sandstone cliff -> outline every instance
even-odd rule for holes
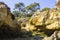
[[[12,27],[14,27],[13,23],[14,24],[16,23],[12,22],[16,19],[15,18],[13,14],[11,14],[10,9],[7,5],[1,2],[0,3],[0,21],[1,21],[11,26]]]
[[[29,22],[35,25],[36,26],[40,25],[39,26],[43,25],[47,25],[44,27],[47,29],[54,29],[52,30],[59,29],[60,27],[59,23],[60,25],[60,10],[52,9],[50,10],[49,10],[41,12],[37,11],[31,18]]]
[[[20,27],[15,19],[14,15],[10,12],[10,8],[5,4],[6,3],[0,2],[0,38],[3,37],[13,37],[14,36],[15,38],[18,33],[19,35]]]
[[[60,29],[60,9],[59,9],[54,8],[49,10],[43,11],[39,11],[35,12],[31,18],[30,19],[28,23],[27,23],[25,28],[28,30],[30,30],[33,31],[31,30],[41,29],[38,31],[46,33],[48,35],[50,35],[55,31]]]

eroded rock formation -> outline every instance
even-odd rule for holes
[[[46,37],[42,40],[60,40],[60,31],[56,31],[49,37]]]
[[[15,19],[14,15],[10,12],[10,8],[5,4],[6,3],[0,2],[0,37],[10,37],[10,36],[13,37],[14,36],[15,37],[18,33],[19,30],[20,32],[20,27]],[[5,35],[6,36],[4,36],[4,35]]]
[[[50,36],[50,35],[54,33],[54,31],[59,30],[60,30],[60,9],[54,8],[49,10],[43,11],[39,11],[35,12],[29,21],[30,22],[26,24],[26,28],[29,29],[27,28],[32,28],[28,30],[36,30],[36,28],[41,30],[39,31],[42,32],[43,32]]]

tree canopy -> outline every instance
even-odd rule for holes
[[[40,7],[39,3],[33,2],[35,3],[33,3],[26,7],[27,10],[36,11],[38,9],[40,9]]]
[[[34,14],[32,13],[38,10],[40,10],[40,6],[39,3],[35,2],[30,4],[31,5],[25,6],[26,5],[22,2],[18,2],[20,3],[15,4],[15,8],[13,9],[16,9],[12,12],[16,15],[14,16],[20,17],[24,16],[25,18],[26,16],[30,17]]]

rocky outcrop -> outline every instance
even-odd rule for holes
[[[60,9],[60,0],[55,0],[57,1],[55,7],[55,8]]]
[[[31,28],[31,30],[34,30],[37,28],[38,29],[40,29],[40,31],[46,33],[48,35],[50,35],[55,31],[60,29],[60,9],[59,9],[53,8],[55,9],[52,9],[44,11],[38,11],[34,13],[34,14],[29,21],[29,22],[26,26],[27,28]],[[29,25],[31,26],[28,26]],[[32,28],[33,28],[34,29],[32,29]]]
[[[11,14],[10,9],[7,5],[2,2],[0,2],[0,21],[9,25],[12,27],[16,27],[14,26],[15,22],[14,24],[15,18],[13,14]]]
[[[0,38],[3,37],[11,37],[9,36],[13,37],[14,35],[14,37],[18,34],[20,34],[18,32],[20,31],[20,27],[15,19],[14,15],[10,12],[10,8],[5,4],[6,3],[0,2]]]
[[[53,29],[51,30],[59,29],[60,27],[59,23],[60,25],[60,19],[59,21],[60,17],[60,11],[55,9],[50,9],[52,10],[49,10],[41,12],[38,11],[31,17],[30,22],[31,23],[36,26],[40,25],[38,26],[46,25],[45,28],[48,29]]]
[[[49,37],[46,37],[42,40],[60,40],[60,31],[56,31]]]

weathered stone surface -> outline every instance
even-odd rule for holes
[[[1,38],[5,37],[3,38],[8,37],[6,38],[11,37],[17,37],[18,33],[19,35],[20,27],[15,19],[14,15],[10,12],[10,8],[5,4],[6,3],[0,2],[0,38]]]
[[[60,27],[60,11],[55,9],[50,9],[52,10],[49,10],[41,12],[39,11],[35,12],[35,13],[31,18],[29,22],[34,25],[36,26],[40,25],[39,26],[45,25],[47,26],[43,26],[47,29],[54,29],[52,30],[59,29]]]
[[[55,0],[57,1],[55,7],[55,8],[60,9],[60,0]]]
[[[60,10],[58,9],[49,9],[51,10],[42,11],[38,11],[34,13],[34,14],[29,21],[29,23],[27,23],[25,28],[29,30],[33,30],[40,29],[40,31],[45,33],[46,34],[50,36],[53,32],[60,29]]]
[[[6,23],[7,24],[11,27],[16,27],[17,25],[16,26],[17,23],[14,16],[10,11],[10,9],[7,5],[2,2],[0,2],[0,20],[2,23]],[[0,24],[0,26],[2,25],[4,24]]]
[[[42,40],[60,40],[60,31],[56,31],[49,37],[46,37]]]

